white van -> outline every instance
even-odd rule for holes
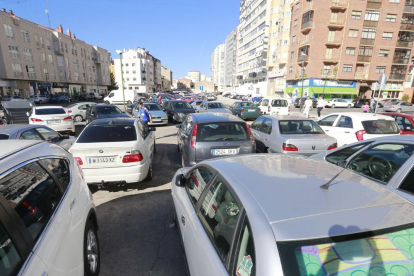
[[[114,90],[110,92],[110,94],[106,97],[104,98],[104,102],[108,104],[123,104],[124,99],[123,98],[123,94],[122,90]],[[132,104],[136,99],[137,96],[135,91],[131,90],[124,90],[125,96],[125,103],[128,105]]]
[[[270,97],[266,97],[261,100],[261,101],[259,105],[260,111],[261,109],[262,114],[269,115],[290,115],[290,104],[288,99],[282,98]]]

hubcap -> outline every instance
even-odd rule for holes
[[[79,116],[76,116],[75,119],[76,122],[81,122],[82,120],[83,119]]]
[[[98,252],[98,247],[96,237],[94,232],[90,229],[88,232],[87,237],[87,256],[89,264],[90,270],[93,273],[95,273],[97,269],[98,263],[98,257],[99,259]]]

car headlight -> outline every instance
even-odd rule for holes
[[[169,118],[166,116],[167,115],[163,116],[162,117],[163,120],[167,120]]]
[[[177,113],[177,115],[181,117],[185,116],[185,114],[183,113]]]

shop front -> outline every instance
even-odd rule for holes
[[[392,83],[388,83],[381,89],[380,93],[378,84],[373,84],[371,88],[371,98],[377,98],[381,99],[392,98],[400,98],[400,95],[402,95],[404,90],[403,84],[397,83],[399,84]]]
[[[69,90],[69,86],[66,84],[56,83],[52,83],[53,93],[54,94],[68,94]]]
[[[43,82],[38,82],[36,83],[37,87],[37,93],[35,88],[35,94],[37,94],[47,96],[51,94],[51,87],[52,87],[51,83]]]
[[[69,93],[70,97],[74,98],[78,98],[79,96],[82,92],[82,86],[80,85],[73,84],[69,85]]]
[[[12,81],[4,80],[0,79],[0,98],[10,96],[13,94],[14,90],[13,90],[16,85],[16,81]]]

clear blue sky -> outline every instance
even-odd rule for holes
[[[51,28],[56,29],[58,25],[62,24],[65,34],[68,27],[77,38],[90,44],[102,47],[110,51],[114,59],[117,55],[115,49],[143,47],[173,71],[175,79],[185,76],[189,70],[200,70],[202,74],[210,75],[211,53],[217,45],[224,42],[227,35],[237,26],[240,0],[82,0],[48,0],[48,7],[50,11]],[[48,26],[45,0],[0,0],[0,8],[13,11],[15,15],[42,25]]]

